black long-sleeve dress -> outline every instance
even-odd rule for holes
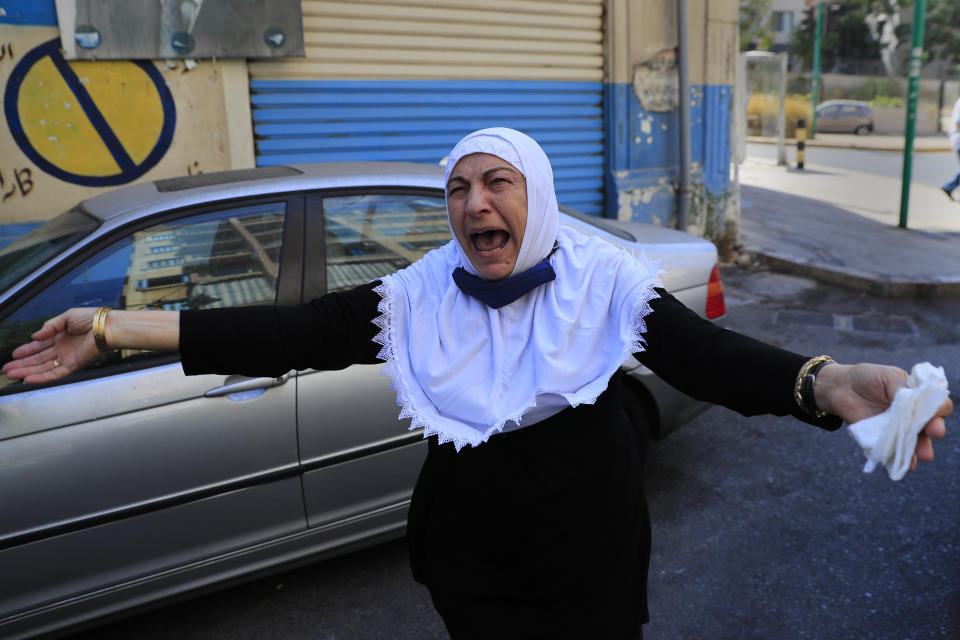
[[[535,425],[493,436],[484,444],[457,452],[452,443],[438,444],[433,437],[413,495],[408,524],[408,538],[414,578],[426,585],[453,638],[637,638],[646,615],[646,580],[650,547],[650,529],[641,479],[646,429],[630,423],[621,407],[621,379],[618,373],[594,404],[569,408]],[[357,363],[376,363],[380,345],[373,342],[379,297],[370,284],[293,307],[264,307],[182,312],[180,346],[186,374],[212,373],[278,376],[292,369],[341,369]],[[815,422],[799,410],[793,398],[794,378],[807,357],[773,347],[705,321],[660,289],[647,318],[646,349],[636,357],[666,381],[695,398],[723,405],[746,415],[790,415],[824,428],[837,429],[841,422],[833,416]]]

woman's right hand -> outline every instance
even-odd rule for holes
[[[61,314],[46,321],[41,329],[31,335],[33,341],[16,348],[12,354],[13,360],[3,365],[3,374],[10,379],[20,379],[27,383],[44,383],[60,379],[87,366],[100,355],[94,339],[92,329],[95,308],[72,308]]]

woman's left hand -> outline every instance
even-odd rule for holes
[[[898,390],[907,385],[908,373],[897,367],[873,364],[844,365],[840,364],[829,364],[821,369],[817,376],[814,392],[816,403],[820,409],[840,417],[849,424],[882,413],[890,406]],[[945,418],[953,413],[953,402],[948,398],[928,422],[918,436],[917,444],[910,467],[911,471],[915,469],[918,461],[931,462],[934,457],[932,440],[942,438],[946,432]]]

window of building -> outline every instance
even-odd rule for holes
[[[794,26],[794,15],[792,11],[774,11],[772,14],[772,25],[774,30],[778,32],[788,32],[792,30]]]

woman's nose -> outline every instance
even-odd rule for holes
[[[477,216],[485,214],[489,211],[488,196],[486,189],[482,186],[474,186],[468,190],[465,206],[465,214],[472,216]]]

